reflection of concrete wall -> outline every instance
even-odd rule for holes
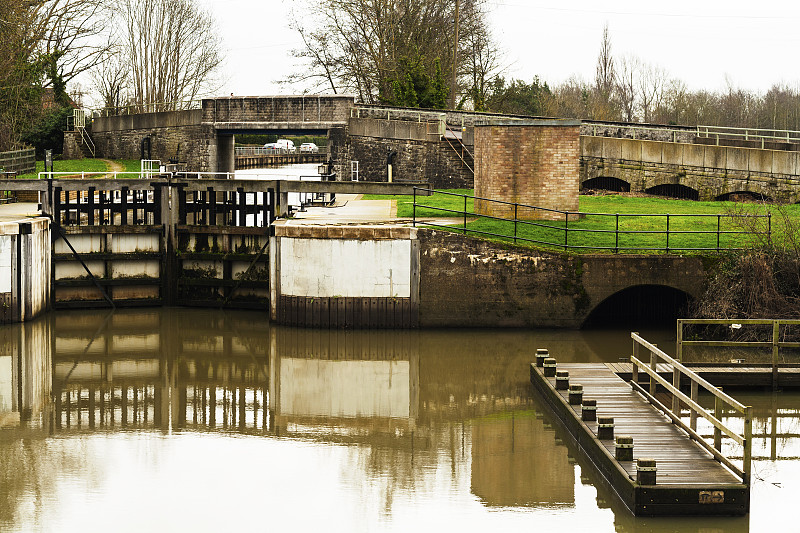
[[[9,412],[12,408],[13,383],[12,378],[12,357],[9,355],[0,356],[0,413]]]
[[[492,419],[477,419],[472,426],[472,492],[491,506],[549,505],[562,506],[574,506],[574,467],[568,462],[567,447],[555,445],[555,432],[551,429],[546,429],[541,418],[536,418],[533,412],[516,412],[514,418]]]
[[[408,361],[340,361],[282,358],[280,362],[280,407],[282,415],[349,417],[376,417],[405,418],[410,416],[410,365]]]

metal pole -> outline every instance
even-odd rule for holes
[[[720,240],[721,220],[721,215],[719,214],[716,216],[718,217],[717,234],[717,251],[719,251],[720,247]]]
[[[619,252],[619,213],[616,213],[615,217],[616,219],[615,240],[615,248],[614,252],[615,254]]]
[[[568,224],[569,220],[568,215],[569,217],[568,212],[565,212],[565,225],[564,250],[566,251],[568,248],[568,230],[569,232]]]
[[[517,227],[518,209],[518,205],[516,202],[514,205],[514,243],[516,243],[517,239]]]
[[[670,219],[670,215],[666,213],[666,252],[669,253],[669,237]]]
[[[412,227],[416,226],[416,192],[417,188],[415,186],[413,189],[413,194],[412,215]]]
[[[468,196],[464,195],[464,201],[463,222],[463,233],[466,234],[467,216],[467,197]]]

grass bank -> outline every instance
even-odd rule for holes
[[[757,218],[752,215],[766,215],[779,207],[752,203],[748,204],[729,202],[704,202],[648,197],[635,197],[616,195],[581,196],[579,200],[580,212],[585,214],[578,219],[543,221],[520,221],[514,224],[514,206],[494,205],[500,212],[496,215],[508,220],[497,220],[474,214],[474,200],[440,193],[429,197],[417,196],[416,217],[453,217],[456,225],[449,230],[459,232],[464,231],[463,220],[465,207],[467,212],[466,233],[506,241],[514,241],[515,235],[517,244],[573,251],[590,251],[649,252],[668,251],[699,252],[710,250],[744,248],[764,241],[771,225],[772,239],[780,238],[787,220],[796,220],[800,214],[799,206],[780,206],[780,216],[773,216],[771,221],[766,218]],[[413,212],[413,197],[369,195],[365,199],[389,199],[397,201],[397,216],[410,217]],[[518,208],[516,218],[523,219],[531,211]],[[443,191],[471,195],[471,189],[456,189]]]
[[[116,165],[109,165],[107,160],[99,159],[81,159],[77,160],[55,160],[53,163],[53,172],[72,172],[79,174],[82,172],[109,172],[114,170],[114,167],[120,167],[126,172],[138,172],[140,169],[140,160],[112,160]],[[38,178],[38,173],[45,170],[43,161],[36,161],[36,173],[18,174],[17,179],[34,179]]]

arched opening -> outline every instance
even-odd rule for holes
[[[670,287],[658,285],[639,285],[624,289],[610,296],[594,308],[582,325],[582,329],[617,327],[633,328],[639,327],[674,325],[676,319],[686,317],[691,297],[683,291]]]
[[[699,195],[698,191],[684,185],[678,184],[665,184],[648,188],[645,192],[652,195],[678,199],[695,200],[699,200]]]
[[[770,198],[762,194],[749,191],[735,191],[717,196],[715,200],[721,201],[744,202],[771,202]]]
[[[599,190],[615,192],[630,192],[631,187],[629,183],[618,178],[601,176],[585,180],[582,184],[582,190]]]

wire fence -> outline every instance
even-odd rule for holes
[[[467,234],[568,251],[626,253],[718,252],[743,249],[752,244],[771,240],[772,227],[771,214],[697,213],[660,214],[596,213],[557,210],[444,191],[414,187],[412,225],[419,224]],[[419,202],[417,194],[418,190],[422,198],[438,197],[436,205]]]

